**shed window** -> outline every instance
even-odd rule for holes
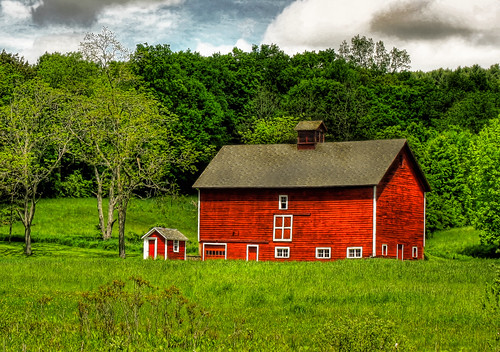
[[[280,210],[284,210],[288,209],[288,196],[286,195],[280,195],[279,198],[279,208]]]
[[[327,247],[325,248],[316,248],[316,258],[319,259],[330,259],[331,257],[331,248]]]
[[[362,258],[362,247],[348,247],[347,250],[347,258]]]
[[[292,231],[293,215],[274,215],[273,241],[292,241]]]
[[[173,240],[173,252],[179,252],[179,240]]]
[[[289,249],[289,247],[276,247],[275,250],[275,258],[289,258],[290,254]]]
[[[417,258],[418,256],[418,247],[414,246],[413,248],[412,246],[412,256],[413,258]]]

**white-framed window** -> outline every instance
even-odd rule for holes
[[[330,259],[331,257],[331,248],[327,247],[317,247],[316,250],[316,258],[319,259]]]
[[[173,252],[179,252],[179,240],[173,240]]]
[[[413,246],[412,249],[412,257],[414,258],[418,258],[418,248],[417,246]]]
[[[293,215],[276,215],[274,216],[273,239],[275,241],[292,241],[292,235]]]
[[[286,195],[280,195],[279,198],[279,209],[282,210],[287,210],[288,208],[288,196]]]
[[[290,256],[290,252],[289,247],[275,247],[275,258],[289,258]]]
[[[382,256],[387,256],[388,254],[388,245],[386,244],[382,244]]]
[[[362,258],[362,247],[348,247],[347,250],[347,258]]]

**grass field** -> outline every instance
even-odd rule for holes
[[[499,326],[498,287],[493,284],[497,275],[498,259],[473,258],[474,253],[488,253],[487,249],[480,249],[478,233],[471,228],[459,229],[437,233],[426,244],[427,260],[415,262],[375,259],[329,262],[285,263],[230,261],[154,261],[141,259],[139,237],[155,224],[180,228],[194,243],[196,239],[196,208],[192,198],[182,198],[170,201],[135,201],[129,215],[127,259],[121,260],[112,244],[107,248],[96,238],[93,200],[42,200],[38,209],[33,245],[35,256],[28,258],[22,256],[22,242],[0,242],[0,351],[53,351],[134,350],[259,351],[263,350],[332,351],[497,351]],[[9,228],[1,227],[0,235],[5,238]],[[15,226],[15,240],[21,236],[21,229]],[[69,240],[79,241],[79,246],[72,246]]]

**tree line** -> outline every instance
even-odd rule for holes
[[[0,173],[5,213],[22,221],[26,230],[26,254],[30,253],[30,227],[39,197],[96,197],[99,211],[99,226],[104,240],[110,237],[114,222],[119,221],[120,255],[125,256],[124,231],[128,201],[134,196],[176,191],[190,193],[192,184],[220,147],[226,144],[295,142],[293,127],[300,120],[323,120],[328,128],[327,141],[337,141],[394,138],[407,138],[432,188],[428,198],[427,217],[428,231],[471,225],[483,230],[482,241],[497,244],[500,236],[500,204],[498,200],[500,164],[500,65],[495,65],[487,69],[476,66],[426,72],[410,71],[410,58],[406,51],[395,48],[387,52],[382,42],[374,43],[371,38],[356,36],[338,48],[288,55],[275,45],[254,46],[249,53],[236,48],[231,53],[206,56],[188,50],[175,52],[167,45],[138,45],[133,53],[126,53],[110,31],[103,29],[102,33],[86,35],[79,52],[44,54],[34,65],[30,65],[17,55],[4,52],[0,53]],[[110,204],[108,212],[104,213],[104,201]]]

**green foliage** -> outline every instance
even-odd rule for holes
[[[73,173],[69,175],[62,181],[56,186],[60,190],[58,196],[63,197],[80,198],[84,198],[89,197],[93,195],[93,184],[92,180],[87,180],[83,178],[81,171],[77,169]]]
[[[287,116],[280,117],[269,119],[256,119],[248,130],[242,133],[242,141],[246,144],[268,144],[291,143],[296,142],[297,135],[294,129],[300,119],[299,117]]]
[[[359,319],[347,317],[341,317],[339,321],[326,323],[323,327],[319,329],[318,346],[320,350],[330,350],[346,352],[355,351],[392,351],[400,349],[404,350],[408,349],[403,342],[401,337],[397,338],[395,324],[390,320],[385,321],[371,314],[370,314]]]
[[[94,348],[125,349],[145,348],[146,346],[155,347],[157,343],[161,341],[162,346],[167,349],[196,349],[208,335],[207,321],[210,317],[209,313],[184,297],[178,288],[174,286],[163,289],[154,286],[149,282],[139,277],[133,276],[128,279],[133,282],[133,290],[127,290],[126,282],[117,279],[101,287],[96,291],[83,292],[78,304],[79,326],[83,347],[86,343],[91,346],[98,341]]]
[[[484,243],[494,244],[499,246],[500,236],[500,169],[498,166],[500,163],[500,119],[495,119],[490,122],[478,135],[470,149],[471,167],[470,181],[472,194],[473,218],[474,224],[478,229],[482,230],[481,238]]]

